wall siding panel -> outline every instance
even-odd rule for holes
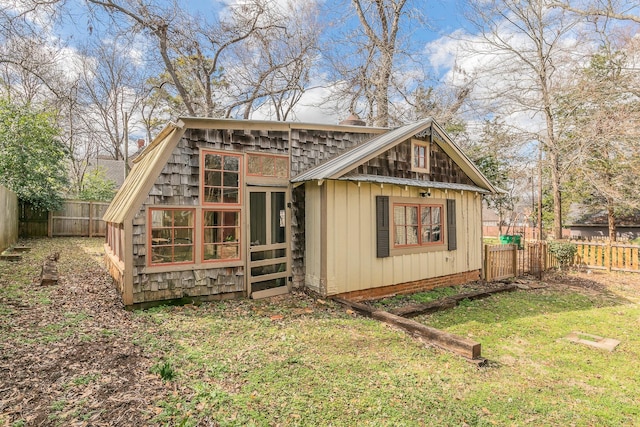
[[[449,191],[445,195],[444,191],[432,190],[432,198],[439,199],[454,198],[457,205],[456,219],[458,226],[458,249],[451,251],[446,250],[446,245],[440,250],[380,258],[375,257],[375,216],[371,215],[377,194],[393,197],[419,198],[419,189],[396,186],[363,183],[359,186],[353,183],[340,181],[324,182],[328,189],[327,206],[327,235],[329,252],[327,262],[328,294],[337,294],[399,284],[475,271],[481,269],[480,214],[480,197],[471,192]],[[362,198],[367,198],[370,202],[364,203]],[[363,210],[369,205],[368,214]]]

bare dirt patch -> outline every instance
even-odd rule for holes
[[[601,270],[583,270],[577,271],[573,270],[566,272],[550,272],[545,275],[544,282],[555,288],[570,290],[588,295],[600,296],[618,300],[621,302],[636,303],[640,302],[640,273],[608,272]]]
[[[152,404],[168,393],[159,376],[148,373],[158,355],[150,354],[134,343],[141,328],[151,327],[132,313],[125,311],[104,269],[95,261],[86,256],[74,241],[66,240],[42,243],[45,247],[31,254],[16,267],[18,271],[28,273],[40,266],[48,247],[61,252],[58,268],[60,275],[58,285],[42,288],[35,274],[31,282],[12,291],[0,294],[0,329],[4,338],[0,341],[0,424],[13,425],[64,425],[119,426],[144,425],[155,415]],[[13,286],[5,268],[1,286]],[[35,299],[24,297],[31,292],[36,293]]]

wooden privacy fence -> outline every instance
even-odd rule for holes
[[[517,276],[518,264],[518,250],[516,245],[511,244],[509,245],[485,245],[484,274],[486,281],[500,280],[512,277]]]
[[[528,274],[536,275],[540,276],[543,271],[558,265],[557,260],[549,253],[547,242],[534,242],[525,244],[521,250],[515,245],[485,245],[484,252],[484,279],[487,281],[496,281]]]
[[[639,254],[640,246],[636,245],[612,243],[576,243],[577,250],[574,262],[577,265],[597,269],[605,269],[612,271],[640,272]]]
[[[65,200],[62,207],[59,211],[51,212],[36,211],[28,205],[22,204],[20,211],[20,236],[27,237],[47,236],[52,237],[74,236],[79,237],[102,237],[106,235],[106,223],[101,219],[110,203],[103,202],[94,202],[71,200]]]

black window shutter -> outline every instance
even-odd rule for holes
[[[456,250],[457,248],[456,220],[456,205],[455,200],[451,199],[447,199],[447,226],[448,246],[448,250]]]
[[[389,257],[390,250],[389,243],[389,196],[376,196],[376,233],[377,257],[380,258]]]

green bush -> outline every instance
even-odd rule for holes
[[[574,258],[577,251],[577,246],[569,242],[556,241],[549,243],[548,249],[550,253],[554,256],[559,263],[560,268],[563,269],[567,267],[573,263]]]

